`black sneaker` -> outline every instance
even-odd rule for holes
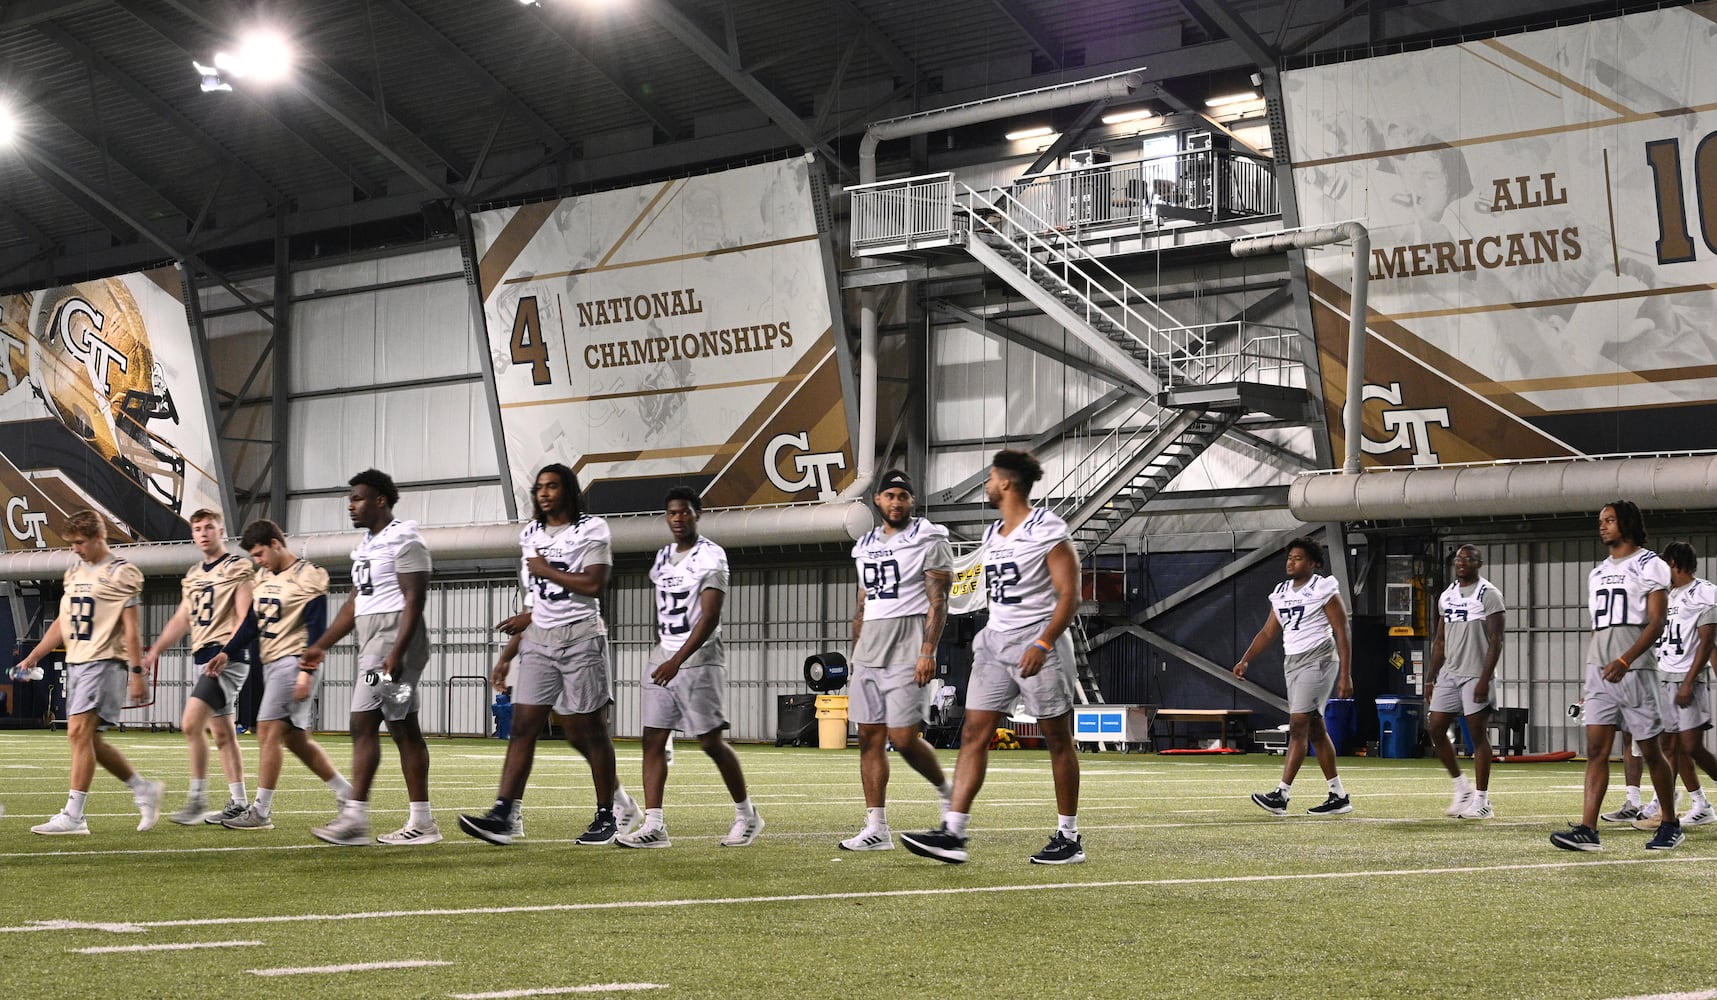
[[[1285,815],[1288,807],[1288,798],[1278,789],[1265,793],[1253,793],[1250,797],[1255,804],[1269,812],[1276,815]]]
[[[901,834],[900,839],[909,851],[920,856],[953,864],[965,863],[968,859],[966,848],[967,836],[952,833],[945,825],[934,830],[922,833]]]
[[[1680,822],[1665,821],[1660,824],[1651,840],[1646,845],[1647,850],[1672,850],[1681,844],[1685,838]]]
[[[1353,809],[1350,796],[1330,793],[1324,802],[1307,810],[1308,814],[1319,816],[1336,815],[1350,813]]]
[[[611,809],[603,808],[596,810],[594,818],[585,832],[576,839],[575,844],[586,846],[606,846],[612,844],[618,834],[617,822]]]
[[[460,815],[458,821],[460,829],[467,834],[495,845],[504,846],[512,843],[513,821],[510,817],[491,810],[480,816]]]
[[[1570,824],[1570,829],[1551,834],[1549,839],[1553,845],[1564,850],[1583,851],[1602,851],[1598,832],[1589,826]]]
[[[1067,837],[1058,829],[1043,849],[1030,857],[1030,863],[1044,865],[1059,865],[1083,863],[1087,859],[1082,847],[1082,836],[1077,834],[1071,839]]]

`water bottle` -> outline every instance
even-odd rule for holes
[[[44,669],[39,665],[27,668],[15,667],[10,673],[11,678],[16,681],[25,682],[41,681],[45,675]]]
[[[378,688],[379,697],[386,703],[396,706],[404,706],[410,702],[413,692],[413,686],[407,682],[394,682],[384,671],[373,669],[364,672],[362,680],[366,685]]]

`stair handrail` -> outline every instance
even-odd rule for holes
[[[1140,441],[1156,433],[1167,409],[1148,397],[1139,399],[1117,424],[1096,441],[1087,451],[1069,466],[1069,470],[1042,496],[1053,499],[1047,503],[1058,516],[1064,516],[1085,502],[1094,483],[1103,482],[1137,452]],[[1149,408],[1149,414],[1142,424],[1132,427],[1133,418]],[[1098,457],[1099,452],[1108,449],[1108,457]]]

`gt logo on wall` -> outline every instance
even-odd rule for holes
[[[831,287],[813,211],[809,163],[798,159],[474,215],[490,352],[493,358],[513,488],[524,507],[538,467],[562,461],[577,470],[598,511],[654,510],[669,484],[699,487],[709,506],[743,506],[830,498],[852,478],[851,444],[830,309]]]
[[[0,499],[5,509],[5,548],[64,545],[60,529],[66,515],[90,507],[107,516],[119,541],[188,539],[187,516],[198,507],[222,508],[204,402],[176,270],[164,269],[0,298]]]
[[[1364,448],[1371,464],[1408,465],[1717,448],[1717,333],[1717,93],[1717,5],[1708,2],[1286,73],[1283,88],[1301,223],[1312,227],[1357,218],[1371,230]],[[1308,252],[1307,263],[1330,432],[1340,453],[1352,250],[1344,246]]]

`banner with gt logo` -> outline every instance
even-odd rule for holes
[[[179,272],[165,269],[0,297],[0,529],[0,542],[8,549],[60,546],[63,519],[76,510],[93,507],[113,525],[115,542],[189,539],[188,516],[198,508],[223,509],[207,406],[184,309]]]
[[[668,485],[692,484],[711,506],[743,506],[829,499],[854,476],[844,380],[832,318],[835,286],[827,242],[813,211],[811,163],[796,159],[478,214],[473,219],[489,347],[493,359],[513,489],[525,508],[536,470],[548,461],[569,464],[591,488],[591,505],[602,512],[656,510]]]

